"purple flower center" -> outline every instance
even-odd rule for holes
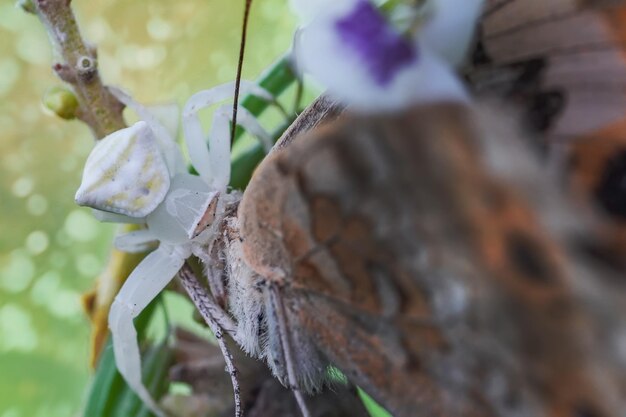
[[[368,1],[360,1],[355,9],[349,14],[336,22],[336,28],[340,37],[362,60],[378,84],[383,86],[387,85],[401,68],[411,63],[416,57],[416,51],[408,41],[397,33],[373,5]]]

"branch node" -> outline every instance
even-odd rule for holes
[[[97,72],[97,61],[93,58],[89,56],[83,55],[78,58],[76,65],[76,70],[78,75],[82,81],[88,82],[93,79]]]
[[[73,84],[77,82],[76,73],[71,67],[61,63],[55,63],[52,67],[53,70],[61,80],[69,84]]]

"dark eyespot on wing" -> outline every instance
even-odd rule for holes
[[[585,404],[582,404],[575,407],[572,413],[572,417],[603,417],[603,414],[601,413],[597,410],[589,405]]]
[[[475,48],[472,52],[471,59],[472,65],[476,66],[492,64],[492,59],[488,54],[482,41],[478,41]]]
[[[626,220],[626,150],[623,150],[611,158],[607,163],[605,169],[599,182],[594,191],[595,197],[600,205],[608,214],[621,220]]]
[[[531,99],[526,116],[526,123],[533,131],[544,132],[548,130],[553,126],[554,122],[564,109],[566,104],[566,97],[564,93],[560,91],[554,90],[535,94]]]
[[[511,232],[506,239],[506,248],[508,256],[512,266],[525,277],[537,284],[552,284],[554,281],[552,276],[553,270],[545,256],[541,251],[541,248],[533,239],[522,232]]]

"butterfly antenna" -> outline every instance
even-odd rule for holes
[[[252,0],[246,0],[245,5],[240,47],[235,86],[234,97],[231,132],[231,144],[234,143],[237,126],[237,118],[240,87],[242,70],[244,58],[247,34],[248,22]]]

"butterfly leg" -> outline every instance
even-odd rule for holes
[[[112,304],[109,315],[109,325],[112,335],[114,354],[118,370],[129,386],[158,417],[166,417],[160,409],[142,382],[140,351],[137,340],[137,333],[132,320],[160,293],[176,274],[184,263],[184,258],[178,254],[175,248],[162,245],[155,251],[149,254],[135,269],[128,278]]]
[[[304,396],[298,387],[294,364],[292,356],[291,344],[289,338],[289,330],[287,329],[286,316],[283,303],[276,285],[270,285],[269,290],[270,299],[275,311],[278,327],[279,336],[282,346],[283,359],[285,364],[288,382],[293,392],[303,417],[311,417],[311,413],[306,403]]]

